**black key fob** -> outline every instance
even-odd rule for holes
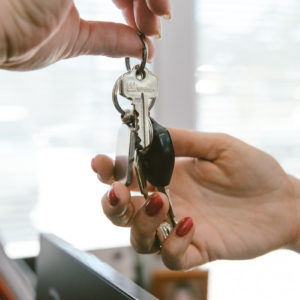
[[[153,139],[151,145],[146,153],[141,153],[138,157],[142,172],[146,180],[154,186],[161,187],[168,186],[171,180],[172,175],[174,167],[175,159],[175,155],[172,140],[170,135],[167,129],[159,124],[152,118],[150,118],[152,123],[153,131]]]

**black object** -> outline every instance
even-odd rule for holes
[[[144,176],[146,180],[152,184],[153,186],[160,187],[168,186],[170,182],[174,168],[175,158],[174,150],[172,140],[170,135],[167,129],[159,124],[153,119],[151,118],[152,125],[153,129],[153,140],[148,151],[144,154],[142,153],[138,156],[140,161],[142,171]]]
[[[76,249],[53,235],[47,234],[41,236],[41,249],[37,264],[38,282],[36,300],[96,300],[98,299],[109,300],[137,299],[150,300],[158,299],[116,271],[93,255]]]

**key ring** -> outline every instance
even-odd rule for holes
[[[146,77],[147,69],[145,68],[148,56],[148,50],[147,45],[145,42],[145,36],[142,32],[138,32],[138,34],[143,45],[142,52],[142,61],[140,65],[137,65],[133,68],[136,68],[136,74],[137,76],[141,74],[142,74],[141,79],[138,80],[142,80]],[[125,112],[121,107],[118,101],[118,96],[120,84],[121,76],[115,83],[114,88],[113,86],[112,97],[113,103],[118,112],[120,113],[122,118],[125,114]],[[131,70],[130,59],[131,58],[127,57],[125,59],[125,63],[127,71],[130,72]],[[149,107],[149,111],[151,110],[155,103],[156,98],[151,98],[150,101]]]
[[[142,52],[142,61],[137,70],[137,74],[143,74],[144,72],[145,67],[147,62],[148,56],[148,47],[146,43],[145,42],[145,36],[142,32],[138,31],[138,34],[143,45]],[[130,61],[130,57],[126,57],[125,59],[125,63],[127,71],[130,71],[131,69]]]

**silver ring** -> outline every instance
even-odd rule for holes
[[[159,226],[163,234],[165,240],[168,237],[172,230],[172,226],[167,222],[162,222],[164,223],[160,224],[160,226]]]
[[[142,61],[137,71],[137,74],[143,74],[147,62],[148,56],[148,47],[146,42],[145,44],[145,35],[142,33],[138,31],[138,34],[143,45],[142,52]],[[130,61],[130,57],[126,57],[125,59],[125,63],[127,71],[130,71],[131,69]]]

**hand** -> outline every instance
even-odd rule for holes
[[[154,36],[160,39],[161,35],[161,28],[159,16],[164,16],[165,19],[171,19],[170,9],[170,0],[113,0],[117,7],[121,9],[126,20],[129,25],[137,29],[147,35]]]
[[[140,58],[141,54],[142,44],[136,32],[136,27],[148,35],[159,34],[160,27],[158,15],[170,13],[169,1],[163,1],[159,4],[154,0],[138,0],[116,0],[115,2],[122,10],[131,27],[121,24],[96,21],[87,21],[80,18],[77,10],[72,0],[35,0],[29,1],[12,0],[0,2],[0,68],[14,70],[26,70],[37,69],[51,64],[59,60],[85,54],[102,55],[117,57],[129,56]],[[153,58],[154,50],[153,45],[148,38],[149,59]]]
[[[277,162],[269,155],[232,137],[222,134],[203,133],[184,130],[172,129],[170,132],[173,140],[176,156],[181,158],[177,158],[170,188],[171,196],[177,220],[181,220],[163,244],[161,253],[164,263],[171,269],[186,269],[218,259],[243,259],[252,258],[281,247],[290,247],[299,241],[299,218],[297,214],[298,204],[295,196],[293,183]],[[101,199],[104,212],[114,224],[122,226],[131,226],[131,243],[138,252],[149,253],[157,251],[158,247],[155,238],[155,231],[166,216],[168,205],[166,197],[160,193],[154,193],[148,202],[144,203],[142,197],[130,197],[130,191],[137,188],[135,181],[129,189],[121,183],[113,182],[113,162],[102,154],[93,159],[92,166],[101,181],[112,185],[112,190]]]

